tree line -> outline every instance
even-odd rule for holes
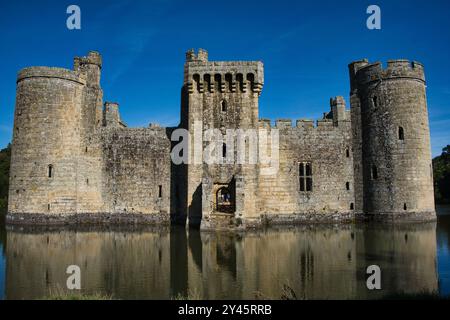
[[[433,170],[435,189],[435,198],[437,203],[441,203],[450,204],[450,145],[447,145],[442,151],[441,155],[434,158],[433,161]]]
[[[7,148],[0,150],[0,213],[2,214],[6,212],[7,206],[8,193],[9,185],[9,172],[10,166],[11,150],[11,146],[12,145],[8,144]]]

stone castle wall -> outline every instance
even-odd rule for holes
[[[321,219],[330,221],[335,220],[349,219],[353,216],[354,208],[353,162],[351,150],[350,120],[346,119],[347,113],[345,117],[334,124],[332,119],[320,120],[315,127],[313,122],[301,120],[293,127],[290,120],[278,120],[275,127],[280,130],[280,162],[279,171],[274,175],[258,175],[257,207],[260,214],[266,215],[268,220],[281,219],[288,219],[284,222],[316,220]],[[300,163],[310,163],[312,172],[312,185],[310,191],[301,191],[299,175]]]
[[[423,65],[402,60],[390,61],[384,70],[379,63],[371,64],[364,60],[349,64],[351,90],[350,111],[346,109],[344,97],[330,99],[330,111],[315,125],[312,120],[277,120],[274,126],[271,121],[259,118],[259,99],[264,83],[264,71],[262,62],[209,62],[207,51],[187,52],[181,98],[181,120],[177,128],[164,128],[153,125],[147,128],[128,128],[121,118],[118,103],[103,102],[103,92],[100,85],[102,58],[97,52],[90,52],[87,57],[75,58],[73,71],[59,68],[35,67],[22,70],[18,76],[10,184],[8,222],[13,223],[124,222],[166,223],[170,221],[200,225],[204,229],[251,227],[265,223],[283,223],[351,221],[359,214],[370,216],[427,220],[435,218],[430,145]],[[279,169],[267,175],[267,164],[196,164],[189,149],[190,164],[175,165],[171,160],[171,133],[178,128],[185,129],[194,137],[212,128],[225,135],[228,129],[255,130],[258,144],[264,134],[279,130]],[[225,189],[233,199],[225,212],[219,204],[219,191]],[[227,146],[224,142],[225,156],[237,156]],[[271,144],[266,141],[262,147],[270,150]],[[208,143],[204,141],[201,147],[206,148]]]
[[[56,214],[77,211],[77,196],[78,164],[81,154],[81,112],[83,101],[83,89],[86,83],[85,79],[72,71],[55,68],[37,67],[22,70],[18,75],[13,146],[11,166],[9,205],[9,213],[20,213]]]
[[[75,58],[74,71],[60,68],[35,67],[22,70],[18,75],[16,107],[11,172],[11,185],[9,199],[9,220],[13,223],[40,223],[125,221],[130,222],[136,221],[166,223],[170,220],[171,178],[170,141],[165,128],[156,127],[136,129],[127,128],[120,118],[117,103],[106,103],[103,108],[103,95],[100,85],[101,58],[93,51],[87,57]]]
[[[167,221],[169,220],[171,191],[170,141],[164,128],[120,129],[111,129],[107,128],[101,131],[101,148],[103,156],[103,182],[102,186],[105,197],[105,206],[104,211],[110,213],[122,213],[157,214]]]
[[[361,151],[364,213],[377,215],[386,214],[392,216],[407,216],[413,218],[416,214],[420,214],[420,219],[427,215],[434,218],[434,202],[430,139],[425,87],[424,67],[419,63],[402,60],[393,60],[388,62],[387,67],[383,68],[381,63],[370,64],[366,62],[354,68],[352,91],[360,112],[360,128],[362,145]]]

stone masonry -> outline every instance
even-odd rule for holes
[[[259,119],[259,99],[264,83],[264,68],[262,62],[254,61],[219,62],[209,61],[207,51],[200,49],[197,53],[193,50],[187,51],[181,97],[181,117],[179,126],[166,129],[153,124],[146,128],[128,128],[120,116],[118,102],[104,102],[100,83],[102,60],[99,53],[91,52],[85,57],[75,57],[73,70],[44,67],[24,68],[18,75],[10,180],[8,224],[145,223],[150,224],[187,223],[204,229],[243,229],[269,224],[321,223],[349,222],[358,218],[394,221],[422,221],[435,219],[429,129],[423,65],[402,60],[389,61],[385,69],[380,63],[370,64],[366,59],[349,64],[351,90],[349,111],[343,97],[330,98],[330,110],[319,121],[280,119],[273,124],[269,119]],[[273,147],[263,137],[262,132],[279,136],[278,170],[269,174],[263,172],[268,166],[260,163],[233,163],[213,164],[201,163],[175,164],[171,159],[171,151],[176,142],[171,139],[175,129],[183,129],[194,137],[198,130],[202,135],[212,128],[224,135],[229,129],[257,132],[256,136],[246,136],[243,145],[247,153],[254,137],[260,149]],[[223,144],[224,157],[234,153]]]

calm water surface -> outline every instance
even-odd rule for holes
[[[412,293],[438,292],[442,295],[450,295],[450,208],[438,208],[440,216],[437,223],[389,226],[377,225],[316,226],[289,228],[277,228],[237,235],[222,233],[202,233],[181,228],[103,229],[25,229],[0,226],[0,299],[35,299],[45,297],[66,287],[66,266],[77,265],[81,268],[82,282],[82,293],[90,294],[99,293],[122,299],[167,299],[187,296],[206,299],[278,299],[282,297],[284,287],[289,286],[299,299],[373,299],[400,292]],[[369,292],[366,288],[366,267],[373,264],[380,265],[382,272],[382,290]]]

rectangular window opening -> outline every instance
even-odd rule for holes
[[[309,192],[313,191],[313,179],[312,175],[313,173],[312,168],[312,164],[308,162],[301,162],[303,163],[299,163],[299,181],[300,191],[303,192]]]

